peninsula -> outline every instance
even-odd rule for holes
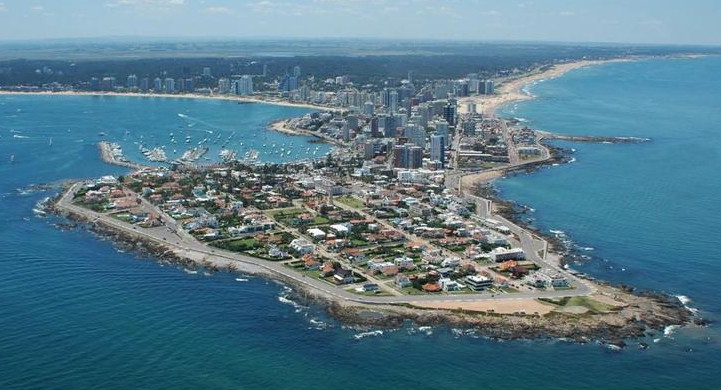
[[[326,111],[275,123],[274,130],[317,137],[338,146],[337,152],[317,160],[283,164],[265,164],[255,161],[229,159],[218,165],[170,164],[165,167],[149,167],[127,161],[117,147],[105,142],[99,146],[104,161],[132,168],[133,172],[118,178],[110,176],[74,183],[53,203],[52,210],[89,225],[121,244],[185,266],[188,272],[225,270],[260,275],[294,285],[300,297],[325,303],[330,314],[351,325],[398,326],[408,319],[422,325],[443,324],[475,328],[487,336],[504,338],[563,337],[579,340],[598,339],[611,342],[697,321],[690,310],[668,297],[612,286],[567,268],[549,240],[513,221],[496,200],[476,194],[477,185],[519,169],[529,169],[558,160],[557,153],[542,141],[560,136],[539,132],[495,115],[498,105],[520,98],[515,91],[528,81],[555,76],[590,62],[580,62],[513,79],[491,96],[428,101],[414,106],[408,121],[394,122],[398,114],[345,111]],[[587,142],[643,142],[635,139],[581,137]],[[480,103],[483,115],[475,108]]]

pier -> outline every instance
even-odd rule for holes
[[[600,143],[611,143],[615,144],[624,143],[641,143],[650,141],[650,138],[632,137],[618,137],[596,136],[583,136],[565,135],[542,132],[538,132],[543,134],[543,138],[547,140],[559,140],[575,142]]]
[[[115,144],[106,141],[102,141],[98,143],[98,147],[100,152],[101,158],[104,162],[111,164],[125,167],[137,170],[143,169],[145,167],[127,160],[124,156],[122,150],[119,145]]]

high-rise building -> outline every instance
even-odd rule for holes
[[[167,77],[169,78],[165,78],[164,83],[164,91],[167,93],[171,93],[175,92],[175,81],[173,78]]]
[[[455,126],[456,122],[456,116],[457,118],[456,111],[456,106],[453,102],[449,101],[443,108],[443,116],[444,118],[451,126]]]
[[[153,91],[156,92],[161,92],[163,89],[163,83],[162,79],[156,77],[153,82]]]
[[[148,91],[150,88],[150,82],[148,77],[143,77],[145,78],[140,79],[139,85],[139,89],[142,91]]]
[[[279,81],[278,88],[278,92],[289,92],[298,89],[298,77],[290,76],[287,72]]]
[[[301,70],[300,66],[294,66],[293,71],[293,77],[299,78],[301,75]]]
[[[352,114],[350,114],[346,116],[346,122],[351,130],[357,130],[359,127],[359,121],[357,116]]]
[[[445,167],[445,138],[440,135],[432,135],[430,145],[430,157],[431,161],[437,161],[441,163],[441,167]]]
[[[127,88],[132,89],[134,89],[138,87],[138,79],[136,75],[134,74],[132,74],[127,77],[127,82],[126,84]]]
[[[195,90],[194,79],[192,78],[189,78],[185,79],[185,91],[187,91],[191,92]]]
[[[480,82],[479,77],[477,73],[471,73],[467,75],[469,90],[469,92],[473,93],[477,93],[478,92],[479,82]]]
[[[310,100],[311,94],[311,90],[310,86],[306,85],[304,85],[299,88],[299,99],[302,101],[306,101]]]
[[[482,93],[488,95],[493,95],[494,93],[494,81],[492,80],[485,80],[483,83],[483,89]]]
[[[392,89],[389,93],[388,98],[388,107],[390,112],[393,113],[398,112],[399,95],[397,91]]]
[[[449,135],[449,124],[446,120],[442,119],[438,119],[440,120],[435,121],[435,129],[436,127],[435,135],[438,135],[444,138],[445,145],[449,145],[450,138]]]
[[[378,117],[374,116],[370,119],[370,125],[371,137],[375,138],[379,138],[380,137],[379,126],[379,122]]]
[[[175,90],[178,92],[185,92],[186,88],[185,83],[185,79],[181,78],[179,78],[175,80]]]
[[[227,78],[220,78],[218,81],[218,93],[223,94],[227,94],[230,92],[231,86],[230,80]]]
[[[467,103],[467,112],[472,115],[476,114],[477,112],[477,107],[475,102],[471,101],[472,102]]]
[[[211,72],[211,68],[209,67],[204,67],[202,72],[202,76],[205,77],[210,77],[212,76]]]
[[[253,83],[252,76],[250,75],[242,75],[240,80],[241,84],[240,91],[240,95],[247,96],[252,95],[254,90],[253,87]]]
[[[413,72],[414,71],[410,70],[408,72],[407,78],[408,82],[412,84],[413,82]]]
[[[421,127],[413,123],[409,123],[404,129],[403,136],[408,139],[409,142],[413,144],[422,148],[425,148],[426,140],[426,135],[425,130]]]
[[[384,136],[387,138],[396,138],[396,129],[397,125],[396,118],[391,115],[383,115],[379,116],[379,120],[384,130]]]
[[[370,101],[366,101],[363,105],[363,111],[362,111],[364,115],[372,116],[374,113],[375,105]]]
[[[394,168],[403,168],[416,169],[422,167],[423,149],[417,146],[410,144],[404,144],[402,145],[395,145],[393,148],[393,164]]]

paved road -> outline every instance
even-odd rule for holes
[[[206,260],[221,267],[238,263],[251,266],[263,272],[280,276],[312,290],[323,293],[327,296],[343,301],[371,304],[398,304],[420,302],[472,302],[488,300],[514,300],[534,298],[553,298],[571,296],[585,295],[589,293],[588,289],[579,289],[559,291],[524,292],[493,295],[487,292],[476,294],[463,294],[453,295],[449,294],[402,296],[361,296],[350,293],[341,288],[331,286],[320,280],[310,278],[288,268],[280,263],[265,260],[217,249],[212,249],[200,242],[183,234],[177,234],[168,227],[161,227],[144,229],[116,219],[109,215],[98,213],[82,207],[72,204],[73,195],[83,183],[76,183],[65,193],[57,203],[57,207],[62,210],[84,216],[95,222],[99,222],[107,226],[165,245],[170,249],[196,260]]]

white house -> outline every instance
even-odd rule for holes
[[[304,239],[299,238],[293,240],[289,245],[289,247],[298,253],[302,255],[311,253],[315,251],[315,245]]]
[[[307,230],[307,234],[308,234],[314,239],[322,239],[326,237],[326,233],[322,230],[318,228],[312,228]]]

